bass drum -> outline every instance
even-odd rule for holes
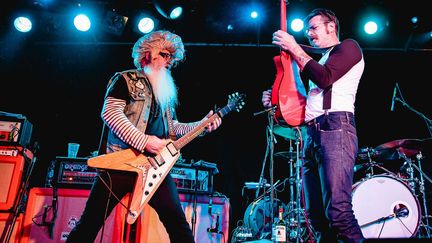
[[[353,185],[352,200],[353,210],[365,238],[408,238],[415,235],[419,227],[421,215],[418,199],[413,194],[409,187],[399,179],[391,175],[386,174],[382,174],[363,179]]]
[[[282,206],[284,211],[283,216],[285,219],[288,214],[288,210],[287,207],[284,203],[279,200],[275,198],[273,201],[273,210],[274,214],[272,217],[271,214],[272,209],[271,206],[270,197],[265,197],[251,203],[247,208],[245,212],[243,222],[244,220],[244,226],[249,228],[251,230],[253,237],[257,238],[261,238],[267,234],[271,234],[272,225],[271,224],[272,218],[278,218],[278,212],[279,206]]]

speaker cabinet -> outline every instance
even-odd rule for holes
[[[6,242],[6,238],[8,237],[9,231],[13,226],[13,230],[9,237],[9,243],[18,243],[20,239],[22,230],[23,214],[19,214],[15,221],[14,225],[13,223],[14,215],[13,213],[0,213],[0,242]]]
[[[25,162],[23,161],[25,160],[22,154],[24,148],[17,146],[0,146],[0,170],[1,174],[0,179],[0,210],[5,211],[10,210],[14,206],[15,200],[21,184],[23,171]]]
[[[180,200],[188,222],[192,229],[194,228],[195,241],[201,243],[211,243],[228,242],[229,216],[229,210],[230,206],[228,198],[223,197],[211,197],[204,195],[198,195],[196,198],[196,222],[194,227],[192,227],[192,219],[194,207],[194,196],[191,194],[180,194]],[[137,226],[137,242],[144,243],[164,243],[169,242],[169,237],[155,210],[148,205],[147,204],[144,208]],[[210,230],[218,232],[208,232]]]
[[[53,211],[50,207],[52,204],[53,192],[53,188],[32,188],[30,191],[23,224],[23,236],[20,243],[37,243],[42,242],[47,243],[64,242],[77,221],[78,221],[84,209],[90,190],[76,189],[57,189],[58,200],[57,215],[51,231],[46,222],[53,222]],[[114,243],[122,242],[121,237],[123,230],[124,214],[123,210],[116,207],[106,221],[104,233],[102,242],[107,243]],[[101,233],[100,231],[95,242],[100,242]],[[52,232],[51,237],[49,232]]]

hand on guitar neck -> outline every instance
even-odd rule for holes
[[[293,36],[286,32],[281,30],[277,30],[273,35],[272,43],[279,46],[283,50],[288,52],[294,59],[298,65],[301,71],[302,71],[305,65],[312,59],[302,48],[296,41]]]

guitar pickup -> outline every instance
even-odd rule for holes
[[[173,157],[178,154],[179,150],[176,148],[172,142],[169,142],[166,146],[167,149]]]

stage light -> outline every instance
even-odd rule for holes
[[[378,26],[376,22],[372,21],[368,21],[364,26],[364,30],[367,34],[372,35],[376,33],[378,29]]]
[[[138,26],[139,31],[145,34],[150,32],[153,31],[154,27],[155,27],[155,23],[154,23],[153,19],[152,19],[148,17],[144,17],[139,21]]]
[[[257,11],[253,11],[250,13],[250,17],[254,19],[258,18],[258,12]]]
[[[291,29],[295,32],[300,32],[304,27],[304,23],[301,19],[297,18],[293,20],[292,20],[290,25]]]
[[[84,32],[89,30],[91,26],[91,22],[89,18],[86,15],[82,14],[78,14],[74,19],[74,26],[75,26],[77,30]]]
[[[32,23],[30,19],[26,17],[20,16],[22,17],[17,17],[14,21],[14,26],[18,31],[23,32],[29,32],[32,28]]]
[[[183,8],[179,0],[152,0],[154,6],[159,13],[163,16],[168,19],[175,19],[179,18],[182,14],[183,10]]]

